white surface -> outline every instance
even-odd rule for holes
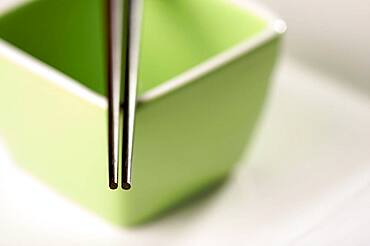
[[[15,166],[2,144],[0,151],[0,245],[174,245],[337,245],[370,245],[369,227],[370,221],[370,105],[369,99],[338,87],[335,79],[313,71],[289,58],[283,61],[271,93],[264,116],[259,127],[248,158],[244,159],[232,178],[217,191],[209,196],[148,225],[130,230],[114,227],[50,191]],[[10,180],[17,180],[16,184]]]

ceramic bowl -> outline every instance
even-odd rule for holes
[[[133,165],[133,188],[129,191],[108,189],[107,146],[107,118],[105,54],[104,5],[102,0],[51,0],[47,1],[29,1],[0,15],[0,133],[15,160],[23,168],[59,193],[111,222],[121,225],[135,225],[149,220],[200,192],[210,188],[228,175],[242,154],[263,106],[270,76],[278,53],[280,38],[285,28],[284,23],[266,10],[243,1],[211,0],[146,0],[144,5],[138,98]]]

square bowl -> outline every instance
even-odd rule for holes
[[[104,5],[103,0],[51,0],[47,1],[28,1],[0,15],[0,135],[5,141],[13,157],[20,166],[59,193],[113,223],[121,225],[133,225],[142,223],[151,219],[192,196],[211,187],[225,178],[237,162],[244,150],[263,105],[269,80],[278,52],[281,35],[285,29],[285,23],[264,9],[241,0],[146,0],[144,4],[136,126],[134,143],[133,178],[133,188],[129,191],[117,190],[113,191],[108,188],[107,148],[107,117],[105,53]]]

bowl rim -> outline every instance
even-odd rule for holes
[[[251,37],[234,45],[215,55],[205,60],[199,64],[188,69],[176,76],[145,92],[137,98],[139,104],[147,103],[162,97],[212,72],[230,62],[249,53],[259,47],[286,32],[287,28],[286,22],[262,4],[255,2],[243,0],[224,0],[246,11],[254,13],[267,23],[267,27]],[[102,108],[107,108],[107,99],[103,96],[81,84],[76,80],[66,75],[57,69],[14,46],[10,43],[0,38],[0,55],[6,57],[12,62],[18,64],[53,83],[59,87],[92,104]],[[11,5],[5,12],[16,7],[24,2]]]

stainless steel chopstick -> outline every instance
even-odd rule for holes
[[[124,16],[126,16],[125,21],[127,29],[126,34],[127,37],[126,46],[125,80],[124,78],[125,85],[124,96],[123,124],[122,151],[122,181],[121,185],[123,189],[130,189],[131,185],[131,177],[132,161],[134,138],[134,129],[136,105],[137,87],[138,75],[140,36],[141,12],[142,3],[141,0],[127,0],[126,10]]]
[[[109,187],[115,190],[118,186],[118,172],[119,150],[119,139],[120,117],[120,108],[121,100],[120,96],[121,86],[121,79],[122,41],[122,26],[123,18],[122,14],[123,2],[120,0],[106,0],[107,20],[107,61],[108,99],[108,153],[109,161],[108,165],[109,181]]]
[[[107,0],[107,41],[108,53],[107,57],[108,77],[108,151],[109,161],[108,165],[109,181],[109,187],[115,190],[118,186],[118,170],[120,137],[120,106],[122,101],[121,96],[123,93],[123,122],[122,145],[122,189],[130,189],[131,185],[131,173],[133,146],[135,116],[138,72],[139,48],[141,9],[141,1],[137,0]],[[125,72],[124,81],[124,87],[121,86],[122,80],[122,68]],[[125,61],[123,69],[122,56],[123,50],[125,55],[124,57]],[[123,40],[123,34],[125,34],[125,40]],[[120,92],[124,89],[124,93]]]

